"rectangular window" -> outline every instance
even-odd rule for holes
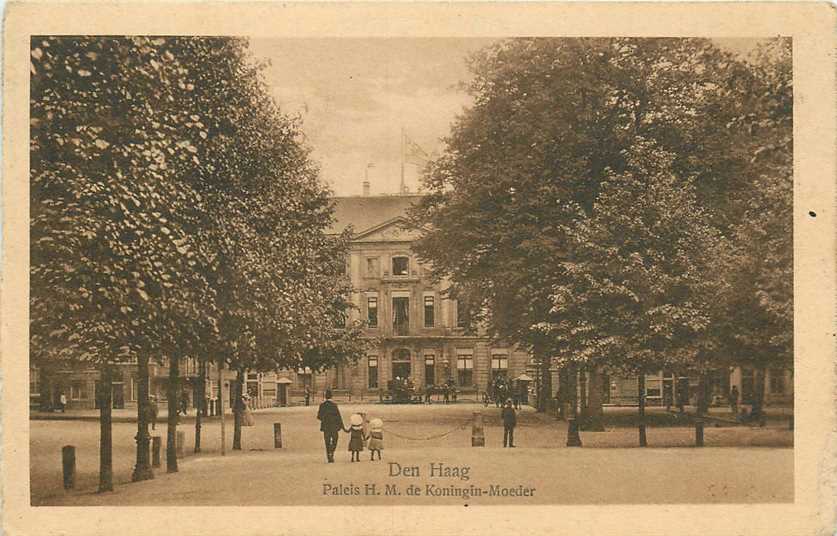
[[[501,376],[505,377],[508,373],[508,354],[493,354],[491,358],[491,368],[492,378],[496,378]]]
[[[785,390],[785,382],[784,371],[780,369],[770,369],[770,394],[784,394]]]
[[[429,386],[435,384],[435,354],[425,354],[425,384]]]
[[[372,258],[366,258],[366,278],[375,278],[380,277],[380,267],[379,258],[376,257]]]
[[[70,400],[81,400],[86,399],[85,385],[84,382],[78,381],[74,381],[71,383],[70,396]]]
[[[393,319],[393,327],[395,335],[407,335],[409,328],[409,298],[403,297],[395,297],[392,299]]]
[[[392,276],[405,276],[409,275],[409,261],[408,257],[401,256],[397,257],[392,257]]]
[[[468,325],[468,318],[467,307],[463,301],[456,300],[456,326],[459,328],[466,328]]]
[[[430,328],[434,327],[435,319],[435,312],[434,301],[435,301],[433,296],[424,296],[424,325],[426,328]]]
[[[368,388],[373,389],[378,387],[378,361],[377,357],[370,356],[368,359]]]
[[[371,296],[367,298],[367,325],[370,327],[378,327],[378,298],[375,296]]]
[[[36,368],[30,368],[29,370],[30,374],[29,378],[30,396],[33,395],[39,394],[39,390],[40,386],[39,381],[39,370]]]
[[[473,385],[473,353],[460,353],[457,357],[457,363],[458,385],[463,386],[469,386]]]

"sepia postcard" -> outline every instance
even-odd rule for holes
[[[835,121],[834,8],[824,3],[509,3],[49,2],[9,2],[5,18],[3,86],[2,490],[4,530],[10,535],[157,534],[327,535],[568,534],[822,535],[835,533],[837,401],[835,394]]]

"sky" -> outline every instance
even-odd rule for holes
[[[362,195],[362,182],[368,176],[372,195],[398,193],[401,179],[401,130],[428,154],[443,151],[442,138],[448,134],[451,124],[471,99],[459,86],[470,79],[466,58],[469,54],[490,44],[495,40],[470,38],[354,38],[284,39],[251,39],[251,49],[256,60],[270,60],[265,74],[274,96],[285,114],[302,117],[302,127],[313,158],[320,165],[321,177],[338,196]],[[717,39],[718,45],[739,52],[745,52],[756,43],[752,40]],[[410,191],[416,192],[420,183],[418,166],[405,164],[405,182]]]
[[[266,73],[266,78],[281,109],[291,115],[301,114],[306,139],[313,150],[312,158],[320,164],[322,179],[329,184],[337,195],[360,195],[367,172],[373,194],[398,193],[401,170],[401,130],[428,154],[442,150],[441,138],[449,132],[451,122],[472,100],[458,85],[469,78],[466,60],[468,54],[490,44],[492,40],[459,38],[389,39],[334,38],[330,39],[251,39],[251,49],[257,59],[268,59],[271,64]],[[405,164],[405,182],[411,192],[418,189],[418,166]]]

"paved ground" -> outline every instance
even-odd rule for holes
[[[133,463],[135,426],[129,423],[114,424],[114,466],[117,491],[103,495],[95,494],[98,466],[98,423],[83,421],[34,421],[30,422],[31,496],[34,505],[62,504],[141,505],[151,504],[222,505],[333,504],[403,503],[417,501],[450,504],[469,502],[529,503],[756,502],[793,500],[793,449],[752,447],[792,447],[793,433],[784,427],[707,427],[705,448],[620,448],[637,446],[636,429],[616,427],[600,433],[583,432],[584,449],[565,449],[566,424],[528,409],[522,411],[516,437],[520,449],[501,449],[502,431],[496,409],[467,404],[430,406],[341,405],[344,419],[356,410],[383,418],[386,424],[384,461],[371,463],[364,451],[362,464],[350,464],[345,433],[341,435],[336,464],[323,464],[322,436],[318,431],[315,407],[271,409],[256,413],[256,427],[244,428],[244,450],[220,457],[220,427],[217,419],[204,427],[203,453],[181,459],[180,472],[168,476],[163,468],[152,482],[128,484]],[[673,426],[648,429],[649,447],[689,447],[694,441],[694,429]],[[61,489],[60,447],[73,443],[78,449],[78,490],[67,493]],[[487,448],[470,447],[470,421],[473,411],[484,411]],[[429,476],[430,462],[470,467],[469,480]],[[463,499],[462,490],[475,494],[473,486],[490,493],[492,485],[517,489],[535,488],[534,495],[517,497],[485,495]],[[389,477],[390,462],[419,467],[419,478]],[[272,422],[282,422],[284,449],[273,450]],[[188,446],[193,442],[194,424],[186,421],[180,428],[186,432]],[[423,493],[418,498],[405,495],[408,484],[415,483]],[[427,493],[438,493],[439,485],[461,495],[427,497]],[[383,495],[386,484],[396,484],[402,495]],[[381,496],[364,496],[365,484],[374,484]],[[356,485],[361,495],[332,494],[337,491],[353,492]],[[226,437],[230,440],[232,426],[229,418]],[[428,441],[418,439],[448,433]],[[165,438],[165,425],[156,430]]]

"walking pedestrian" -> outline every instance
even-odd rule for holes
[[[189,414],[188,413],[189,397],[187,391],[183,390],[180,397],[180,401],[178,414],[182,413],[184,416]]]
[[[740,395],[737,386],[733,385],[731,389],[728,396],[729,405],[734,419],[738,414],[738,407]]]
[[[383,424],[382,420],[378,418],[375,418],[370,421],[370,432],[368,438],[368,447],[370,451],[370,461],[374,461],[376,452],[378,456],[378,460],[381,460],[381,452],[384,448],[383,443]]]
[[[514,429],[516,425],[516,414],[514,409],[512,406],[512,399],[506,400],[505,406],[501,412],[504,428],[504,433],[503,448],[507,447],[514,448]]]
[[[350,427],[344,430],[350,434],[348,449],[351,453],[351,462],[360,461],[360,452],[364,449],[363,419],[361,415],[356,413],[351,416],[350,421]]]
[[[333,395],[331,390],[325,390],[325,396],[326,400],[319,406],[317,418],[321,422],[320,429],[323,433],[328,463],[334,463],[334,455],[337,445],[339,432],[344,429],[342,418],[337,405],[331,400]]]

